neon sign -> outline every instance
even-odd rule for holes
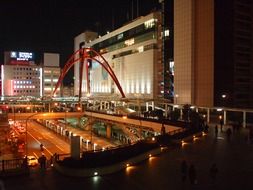
[[[33,53],[29,52],[11,52],[10,55],[10,57],[16,59],[18,61],[28,61],[33,60],[34,56],[33,57]]]

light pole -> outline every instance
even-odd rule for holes
[[[177,102],[178,94],[175,94],[175,104],[177,104]]]

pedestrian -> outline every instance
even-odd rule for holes
[[[42,168],[45,169],[46,169],[46,158],[44,154],[42,156]]]
[[[187,177],[188,166],[186,161],[184,159],[181,164],[181,169],[182,181],[185,182]]]
[[[207,133],[209,129],[209,127],[207,123],[205,125],[204,131]]]
[[[232,132],[230,128],[228,128],[227,131],[226,130],[228,140],[230,140],[230,135],[231,137]]]
[[[216,178],[218,171],[218,169],[215,163],[213,164],[212,165],[210,169],[210,176],[213,184],[214,183],[215,183]]]
[[[220,129],[222,133],[223,130],[223,119],[220,119]]]
[[[215,125],[215,134],[216,138],[218,134],[218,127],[219,126]]]
[[[27,169],[28,167],[28,159],[26,155],[23,161],[23,167]]]
[[[194,165],[192,163],[189,169],[189,176],[190,182],[192,185],[197,184],[197,180],[196,175],[197,177],[196,172],[196,170]]]
[[[38,161],[40,165],[41,170],[43,168],[42,157],[43,156],[39,157]]]

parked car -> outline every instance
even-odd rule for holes
[[[37,166],[38,164],[38,159],[34,156],[27,156],[28,167],[29,166]]]

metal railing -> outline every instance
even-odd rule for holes
[[[25,166],[24,159],[14,159],[10,160],[1,160],[0,163],[0,172],[5,172],[5,171],[18,169],[25,168]]]

